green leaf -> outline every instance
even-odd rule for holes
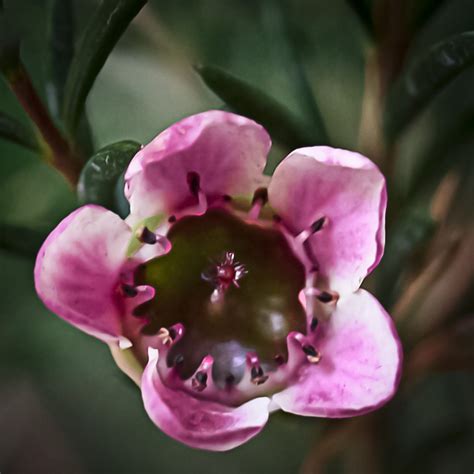
[[[98,204],[112,210],[122,209],[121,215],[128,213],[121,208],[121,203],[117,200],[124,197],[122,189],[122,196],[117,196],[116,190],[118,181],[133,157],[141,147],[139,143],[129,140],[124,140],[104,147],[91,157],[83,169],[80,176],[77,191],[80,204]]]
[[[146,0],[102,0],[95,14],[87,26],[80,40],[77,51],[72,62],[65,89],[65,99],[63,111],[63,115],[67,129],[73,135],[83,111],[87,96],[90,91],[97,76],[113,48],[132,20],[146,3]]]
[[[6,139],[31,150],[37,152],[40,150],[35,136],[33,132],[18,121],[12,117],[0,112],[0,138]]]
[[[262,11],[264,19],[264,25],[267,26],[269,41],[271,41],[278,52],[284,69],[295,89],[296,89],[301,111],[305,114],[308,122],[311,126],[314,134],[319,137],[324,142],[329,142],[325,125],[318,104],[314,95],[304,67],[303,60],[300,49],[298,46],[298,30],[295,25],[291,15],[292,11],[286,0],[268,0],[262,3]]]
[[[399,218],[395,225],[389,230],[384,257],[377,271],[377,296],[384,305],[389,306],[393,304],[397,294],[400,289],[400,278],[405,270],[409,267],[410,261],[414,254],[426,241],[432,234],[435,227],[435,223],[430,216],[424,207],[415,207],[413,206]]]
[[[63,101],[64,89],[74,52],[74,25],[73,4],[72,0],[51,0],[49,4],[49,42],[48,73],[47,96],[50,109],[54,116],[58,116]]]
[[[307,145],[325,144],[326,140],[322,137],[309,134],[304,124],[291,113],[288,109],[261,90],[229,73],[217,67],[207,66],[196,66],[196,70],[206,85],[230,107],[235,112],[249,117],[263,125],[274,139],[287,148],[292,149]]]
[[[392,143],[417,116],[436,94],[458,75],[474,63],[474,31],[469,31],[451,37],[433,46],[427,53],[416,59],[412,63],[394,86],[387,100],[384,121],[385,131],[388,141]]]
[[[9,251],[25,257],[35,257],[41,245],[47,236],[47,232],[31,228],[24,226],[6,223],[0,223],[0,249]]]

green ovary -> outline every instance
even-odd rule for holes
[[[218,383],[239,383],[245,368],[245,357],[247,352],[256,352],[264,369],[271,370],[276,367],[275,356],[285,360],[287,356],[286,336],[292,331],[306,332],[305,312],[298,299],[298,294],[304,286],[304,269],[300,261],[295,257],[281,232],[246,222],[222,210],[210,210],[205,215],[185,217],[176,222],[167,236],[173,245],[170,252],[139,267],[135,276],[135,283],[154,286],[156,293],[155,298],[137,308],[136,313],[148,317],[151,321],[144,329],[145,334],[155,334],[163,327],[167,328],[177,323],[183,323],[185,330],[184,337],[174,344],[168,355],[168,365],[175,365],[176,360],[180,361],[176,368],[183,379],[193,375],[204,357],[209,354],[214,357],[213,378]],[[245,266],[246,273],[238,282],[239,288],[232,284],[225,291],[221,300],[213,303],[210,298],[216,287],[201,275],[220,262],[225,252],[233,252],[237,261]]]

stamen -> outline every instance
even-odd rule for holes
[[[268,201],[268,193],[267,188],[261,188],[257,189],[254,194],[252,201],[252,206],[248,214],[249,219],[256,220],[259,216],[262,208]]]
[[[208,355],[202,360],[201,364],[191,381],[191,385],[194,390],[199,391],[203,391],[207,387],[208,373],[212,368],[213,360],[212,356]]]
[[[176,331],[173,329],[169,329],[162,327],[159,331],[157,336],[161,341],[163,344],[168,346],[172,343],[176,336]]]
[[[230,202],[232,201],[232,197],[229,195],[223,195],[222,198],[225,202]]]
[[[195,374],[195,375],[192,379],[191,385],[192,384],[193,389],[200,392],[204,390],[207,386],[207,382],[208,376],[206,372],[200,371]]]
[[[307,344],[302,346],[302,351],[306,354],[307,358],[308,361],[313,364],[317,364],[321,360],[321,356],[319,352],[311,345]]]
[[[269,376],[265,374],[259,362],[258,356],[254,353],[247,353],[247,362],[250,366],[251,370],[250,371],[250,378],[252,383],[256,385],[260,385],[268,380]]]
[[[315,331],[317,327],[319,322],[317,318],[315,317],[313,317],[310,324],[310,329],[311,331]]]
[[[328,218],[324,216],[317,220],[312,223],[309,227],[301,232],[295,237],[297,241],[301,243],[302,245],[310,237],[315,233],[319,232],[321,230],[326,226],[328,222]]]
[[[269,377],[267,376],[269,375],[265,375],[263,370],[261,366],[259,365],[257,366],[253,366],[251,369],[251,382],[255,384],[256,385],[260,385],[267,381]]]
[[[305,289],[305,294],[308,298],[308,296],[314,296],[322,303],[328,304],[328,303],[332,304],[337,302],[339,298],[339,294],[337,292],[317,289],[317,288],[310,287]]]
[[[152,245],[156,243],[157,242],[157,238],[156,234],[149,230],[147,226],[140,226],[135,233],[136,237],[140,242]]]
[[[175,215],[171,215],[170,217],[169,215],[168,221],[169,223],[173,223],[176,222],[177,219]]]
[[[123,296],[127,298],[133,298],[137,296],[138,295],[138,291],[134,286],[126,284],[122,284],[120,288]]]
[[[322,291],[316,297],[323,303],[334,303],[338,300],[339,296],[336,292]]]
[[[157,243],[166,251],[167,251],[171,248],[171,244],[169,240],[164,236],[155,233],[149,230],[147,226],[140,226],[135,233],[136,238],[141,242],[146,244],[153,245]]]

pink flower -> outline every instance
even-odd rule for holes
[[[36,290],[48,308],[73,325],[109,344],[118,365],[141,386],[145,408],[153,422],[168,435],[190,446],[212,450],[227,450],[246,442],[264,427],[270,412],[280,409],[300,415],[339,418],[367,413],[385,404],[393,395],[400,379],[401,345],[390,317],[370,293],[358,288],[366,275],[379,263],[383,252],[386,193],[384,178],[373,163],[358,153],[326,147],[312,147],[295,150],[280,163],[271,179],[262,174],[271,142],[266,130],[249,119],[221,111],[210,111],[186,118],[163,132],[135,155],[127,171],[125,190],[132,212],[125,221],[102,207],[91,205],[80,208],[64,219],[45,241],[37,257],[35,272]]]

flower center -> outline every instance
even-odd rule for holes
[[[167,236],[172,244],[171,252],[139,266],[135,275],[135,285],[148,284],[156,289],[156,297],[136,309],[135,314],[148,317],[149,322],[142,331],[147,334],[154,334],[177,323],[184,324],[184,336],[168,351],[168,366],[174,366],[183,380],[192,377],[206,355],[211,355],[214,360],[212,375],[216,383],[222,386],[239,382],[244,373],[248,354],[256,353],[263,371],[272,370],[287,359],[286,337],[290,331],[306,332],[306,316],[297,296],[305,283],[303,266],[292,252],[284,236],[277,230],[246,222],[225,211],[213,209],[201,216],[186,216],[174,224]]]

